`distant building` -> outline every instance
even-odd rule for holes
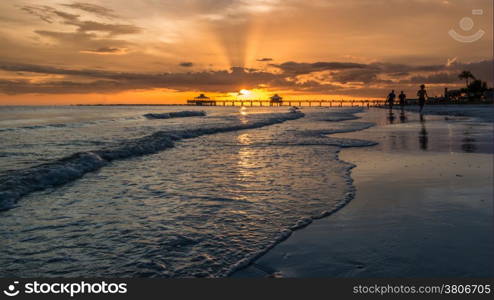
[[[459,100],[465,97],[466,97],[466,93],[462,90],[461,89],[457,90],[449,90],[446,88],[445,87],[444,98],[447,100]]]
[[[206,106],[211,106],[216,105],[216,101],[212,100],[208,97],[201,93],[200,95],[191,100],[189,100],[188,99],[187,104],[193,105]]]
[[[197,100],[200,99],[204,100],[209,99],[207,100],[211,99],[203,94],[200,94],[200,95],[194,98],[195,99]]]
[[[494,90],[492,89],[488,89],[490,90],[485,91],[483,97],[484,95],[484,100],[488,102],[493,102],[494,100]]]
[[[479,102],[492,102],[494,97],[492,89],[488,89],[477,93],[470,91],[465,88],[453,90],[448,90],[446,87],[444,97],[445,101],[450,102],[458,103]]]
[[[272,103],[281,104],[283,99],[282,97],[281,97],[277,94],[276,94],[271,97],[270,98],[270,102]]]

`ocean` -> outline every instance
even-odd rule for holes
[[[363,110],[359,108],[303,108],[303,113],[290,113],[286,107],[165,107],[113,106],[89,107],[68,106],[64,107],[0,107],[0,273],[1,277],[223,277],[247,264],[290,235],[292,231],[339,209],[352,199],[354,191],[349,173],[353,165],[338,159],[338,152],[345,147],[361,147],[375,145],[372,141],[338,138],[330,134],[362,130],[374,124],[357,120],[355,114]]]

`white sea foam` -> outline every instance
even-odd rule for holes
[[[227,126],[201,128],[190,130],[159,131],[145,137],[121,142],[115,147],[74,154],[55,161],[24,169],[12,171],[5,175],[0,177],[0,211],[12,208],[16,201],[27,194],[47,188],[64,184],[77,179],[89,172],[97,170],[106,165],[111,161],[155,153],[174,146],[174,141],[223,132],[257,128],[300,118],[305,115],[301,113],[290,113],[288,114],[275,114],[262,120]]]
[[[20,197],[26,196],[16,209],[3,214],[0,235],[9,234],[10,244],[5,257],[0,257],[3,268],[0,274],[31,275],[25,265],[42,265],[41,275],[71,277],[88,275],[107,277],[223,277],[251,263],[289,236],[294,231],[310,224],[315,219],[330,215],[348,203],[354,195],[350,171],[353,166],[338,159],[338,152],[344,147],[369,146],[373,142],[336,138],[330,134],[365,129],[373,124],[354,121],[358,109],[322,110],[307,110],[304,119],[300,115],[276,113],[276,109],[257,115],[218,115],[218,108],[205,118],[179,121],[180,127],[165,126],[136,138],[115,139],[111,146],[92,151],[85,151],[41,165],[11,172],[0,178],[1,196],[7,208],[13,206]],[[34,191],[72,181],[70,185],[28,195]],[[63,264],[53,264],[50,257],[64,258]],[[117,257],[107,255],[116,251],[126,254]],[[238,129],[260,129],[237,132]],[[84,249],[84,251],[72,251],[68,249]],[[85,176],[90,170],[99,170]],[[49,240],[38,237],[50,236]]]

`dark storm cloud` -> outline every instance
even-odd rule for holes
[[[273,59],[271,58],[261,58],[256,60],[259,62],[266,62],[273,61]]]

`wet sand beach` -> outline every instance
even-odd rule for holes
[[[303,229],[296,231],[285,241],[278,245],[247,268],[235,273],[234,277],[481,277],[494,276],[492,256],[494,251],[493,220],[493,192],[492,123],[484,123],[470,118],[426,115],[421,119],[417,113],[395,110],[391,116],[386,110],[372,109],[361,114],[362,121],[376,122],[376,126],[362,131],[333,135],[337,137],[364,139],[379,142],[377,146],[345,149],[340,152],[340,160],[355,164],[352,175],[357,196],[345,207],[329,217],[316,221]]]

